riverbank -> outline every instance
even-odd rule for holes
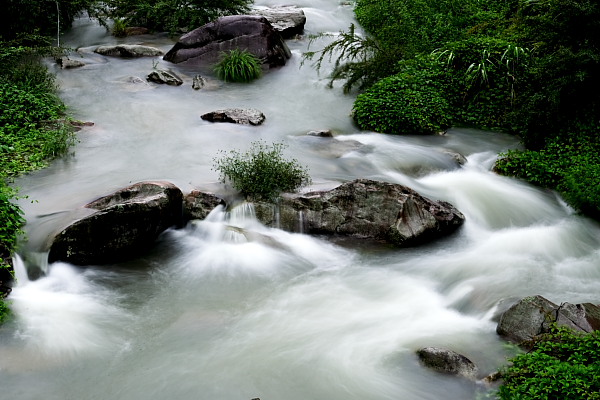
[[[0,116],[0,201],[0,284],[2,288],[0,298],[10,290],[5,284],[12,280],[12,269],[11,258],[25,222],[21,208],[16,204],[18,189],[11,186],[12,178],[43,168],[53,159],[64,155],[74,142],[74,129],[66,119],[64,105],[57,95],[54,75],[50,74],[40,60],[43,55],[48,55],[51,50],[47,47],[25,47],[9,42],[2,42],[0,46],[0,58],[3,68],[0,72],[0,109],[4,110]],[[10,309],[0,299],[0,323],[6,316]]]

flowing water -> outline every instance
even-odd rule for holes
[[[96,45],[119,42],[88,20],[82,18],[60,42],[78,49],[87,66],[74,70],[55,70],[61,85],[61,95],[76,118],[96,124],[80,132],[73,154],[16,182],[28,199],[22,199],[29,239],[16,262],[19,280],[9,299],[17,318],[0,328],[0,383],[2,398],[21,399],[280,399],[375,399],[473,399],[478,388],[470,383],[430,372],[419,365],[414,350],[424,346],[448,347],[469,357],[479,365],[482,376],[500,366],[511,352],[495,334],[497,312],[518,298],[539,293],[555,302],[600,302],[600,228],[596,223],[573,214],[556,195],[489,172],[498,153],[518,145],[514,138],[501,134],[453,128],[443,137],[401,137],[358,131],[349,116],[354,97],[326,87],[327,79],[308,65],[301,67],[301,56],[309,44],[306,38],[287,41],[293,55],[287,66],[271,71],[253,84],[223,84],[207,70],[208,88],[192,91],[190,78],[199,71],[184,70],[156,58],[125,60],[92,54]],[[211,164],[221,150],[244,150],[255,140],[285,142],[288,153],[310,169],[314,188],[332,187],[343,181],[364,177],[405,184],[427,196],[452,202],[467,216],[465,225],[449,238],[419,248],[401,249],[354,240],[336,241],[267,228],[254,221],[249,204],[228,212],[217,207],[207,219],[164,233],[151,253],[125,264],[82,268],[63,263],[47,264],[43,250],[50,234],[74,216],[68,212],[102,195],[141,180],[169,180],[183,189],[221,190]],[[307,14],[306,33],[335,32],[353,23],[352,6],[329,0],[301,0],[298,4]],[[206,123],[199,118],[202,113],[225,107],[255,107],[266,113],[266,124],[256,127]],[[186,79],[183,87],[160,87],[131,82],[131,77],[144,77],[155,67],[170,67]],[[174,41],[164,36],[145,36],[124,40],[169,49]],[[305,136],[307,130],[332,129],[336,140]],[[461,152],[469,161],[460,168],[447,151]]]

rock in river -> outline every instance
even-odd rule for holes
[[[418,244],[442,237],[456,230],[464,221],[464,215],[448,202],[431,200],[422,196],[413,190],[402,185],[365,179],[359,179],[342,185],[331,190],[283,196],[279,204],[265,203],[254,203],[258,220],[269,226],[277,226],[286,231],[322,234],[332,234],[345,235],[382,240],[401,246]]]
[[[116,262],[138,254],[151,248],[158,235],[168,228],[181,223],[183,195],[179,188],[168,182],[140,182],[85,205],[89,209],[94,210],[91,214],[76,221],[64,229],[55,236],[49,252],[49,262],[64,261],[79,265],[102,264]]]
[[[163,59],[174,63],[186,65],[204,65],[216,62],[222,53],[234,49],[246,50],[260,59],[263,64],[273,67],[285,65],[287,60],[291,57],[291,53],[281,36],[264,17],[247,15],[235,15],[222,17],[210,23],[196,29],[180,37],[179,41],[166,53]]]

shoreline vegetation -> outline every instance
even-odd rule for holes
[[[342,81],[344,91],[358,93],[352,115],[359,128],[390,134],[426,134],[444,132],[449,126],[464,126],[508,132],[520,136],[526,150],[510,151],[500,156],[494,170],[559,192],[572,207],[587,216],[600,220],[600,37],[600,5],[594,0],[357,0],[354,7],[357,20],[368,35],[360,35],[353,25],[323,49],[306,53],[304,58],[316,61],[316,66],[329,57],[337,58],[330,82]],[[49,38],[67,27],[82,10],[106,25],[108,19],[116,20],[121,31],[127,26],[140,25],[155,31],[176,31],[206,23],[220,15],[242,13],[248,9],[248,0],[212,0],[208,3],[195,0],[184,10],[177,8],[177,0],[109,0],[101,3],[91,0],[61,0],[54,2],[35,0],[9,0],[5,8],[7,25],[0,27],[0,110],[0,284],[10,279],[10,260],[25,221],[21,210],[14,202],[19,193],[10,186],[13,177],[44,167],[51,159],[66,155],[76,139],[64,105],[57,96],[54,79],[39,61],[43,56],[55,55]],[[599,376],[600,368],[597,353],[597,336],[574,336],[565,331],[541,340],[542,358],[539,351],[521,355],[505,372],[505,383],[494,397],[527,399],[558,398],[583,399],[598,398],[597,380],[591,383],[588,376]],[[9,316],[9,306],[0,297],[0,323]],[[587,370],[579,374],[583,364]]]

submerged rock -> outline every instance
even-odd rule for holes
[[[69,69],[81,67],[86,65],[83,61],[70,59],[70,58],[65,56],[56,59],[57,64],[63,69]]]
[[[93,51],[96,53],[107,56],[115,56],[129,58],[135,57],[154,56],[160,56],[164,53],[159,49],[153,47],[140,45],[130,45],[123,44],[119,45],[100,46]]]
[[[224,122],[248,125],[260,125],[265,121],[266,117],[262,112],[256,109],[245,109],[234,108],[228,109],[218,110],[203,114],[201,118],[210,122]]]
[[[260,59],[263,64],[273,67],[285,65],[287,60],[291,57],[291,53],[281,36],[264,17],[248,15],[234,15],[219,18],[182,36],[176,44],[165,55],[163,59],[174,63],[188,65],[204,65],[216,62],[222,53],[234,49],[246,50]]]
[[[278,6],[273,8],[263,7],[257,7],[250,12],[250,14],[263,16],[270,22],[274,29],[280,33],[283,38],[288,39],[303,33],[306,20],[305,12],[300,8],[296,6]]]
[[[424,366],[438,372],[443,373],[460,376],[465,378],[475,380],[478,372],[478,368],[471,360],[464,356],[451,350],[434,347],[428,347],[417,350],[417,355]]]
[[[182,218],[182,194],[179,188],[168,182],[141,182],[120,190],[110,195],[101,198],[84,206],[93,213],[72,223],[55,236],[50,248],[49,262],[63,261],[79,265],[101,264],[115,262],[132,257],[151,248],[158,235],[169,227],[181,224]]]
[[[200,75],[196,75],[193,77],[192,84],[192,88],[195,90],[199,90],[205,87],[206,85],[206,79]]]
[[[600,329],[600,307],[590,303],[577,304],[565,303],[558,305],[541,296],[537,295],[524,298],[519,301],[502,314],[497,327],[497,333],[508,340],[525,345],[539,335],[548,332],[552,324],[568,327],[573,330],[588,333]]]
[[[320,234],[336,234],[383,240],[399,246],[415,245],[448,235],[464,223],[464,216],[452,205],[443,201],[433,201],[402,185],[363,179],[358,179],[328,191],[322,191],[296,195],[284,195],[277,205],[263,202],[255,203],[257,218],[267,226],[276,226],[287,231]]]

